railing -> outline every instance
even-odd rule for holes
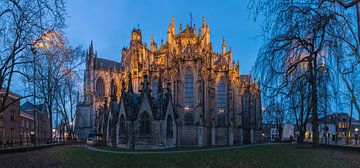
[[[341,137],[336,138],[330,137],[328,138],[320,138],[319,140],[319,144],[333,145],[340,146],[345,146],[360,147],[360,139],[355,137],[351,137],[349,142],[347,145],[347,138]],[[307,139],[309,138],[305,139],[304,138],[304,142],[307,142],[312,143],[312,139]]]
[[[0,139],[0,150],[6,148],[17,148],[26,147],[30,147],[34,146],[34,140],[32,139]],[[49,138],[44,138],[40,139],[36,139],[36,145],[42,145],[49,144],[51,143],[51,139]]]

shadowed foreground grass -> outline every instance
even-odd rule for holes
[[[91,167],[343,167],[360,167],[360,152],[340,149],[329,149],[325,148],[313,149],[308,145],[292,145],[271,145],[234,149],[191,153],[171,154],[157,154],[135,155],[100,153],[89,151],[85,147],[73,146],[61,146],[35,151],[21,153],[0,155],[0,167]]]

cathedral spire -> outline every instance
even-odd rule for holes
[[[202,20],[202,27],[205,28],[206,24],[205,17],[203,15]]]
[[[172,17],[171,26],[174,27],[175,27],[175,20],[173,15]]]

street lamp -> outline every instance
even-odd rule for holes
[[[36,68],[34,67],[36,67],[35,63],[36,53],[36,49],[35,47],[36,43],[31,47],[31,51],[33,55],[33,81],[34,79],[33,83],[34,87],[33,85],[33,110],[34,124],[33,122],[34,126],[34,146],[36,146],[36,113],[35,115],[36,110],[36,106],[35,103],[36,105],[35,89],[36,84],[35,83],[35,72]]]
[[[358,140],[359,136],[358,131],[360,129],[356,128],[355,129],[356,136],[355,134],[356,147],[358,144]]]

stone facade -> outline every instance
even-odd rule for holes
[[[183,29],[181,25],[177,33],[174,19],[173,17],[167,31],[167,42],[161,41],[159,48],[151,36],[149,48],[142,38],[141,30],[133,29],[129,48],[122,48],[121,63],[114,61],[98,58],[92,43],[87,51],[84,89],[85,99],[79,106],[78,116],[86,116],[82,123],[89,123],[89,127],[77,123],[77,132],[91,132],[91,134],[101,134],[108,145],[130,148],[159,148],[189,146],[220,145],[231,145],[247,143],[258,143],[260,138],[262,118],[260,89],[258,83],[252,81],[251,75],[240,75],[240,65],[232,60],[232,48],[227,49],[225,40],[223,38],[221,54],[214,52],[210,40],[210,28],[203,17],[202,25],[197,33],[195,25],[188,24]],[[173,133],[172,137],[166,133]]]

